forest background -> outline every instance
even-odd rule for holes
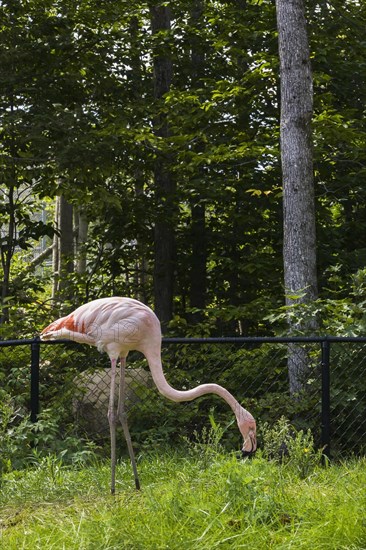
[[[0,133],[2,335],[6,337],[33,336],[44,323],[86,301],[108,295],[128,295],[153,305],[168,335],[266,335],[287,331],[283,266],[283,220],[280,151],[280,77],[275,2],[263,0],[212,1],[192,0],[159,5],[155,2],[118,1],[31,0],[1,2],[0,43]],[[312,124],[317,251],[317,282],[320,298],[294,315],[318,315],[317,331],[357,335],[364,329],[366,208],[365,203],[365,29],[366,10],[365,1],[309,1],[305,2],[314,90],[314,110]],[[33,252],[42,240],[42,253]]]

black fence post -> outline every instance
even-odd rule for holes
[[[31,413],[30,417],[32,422],[37,422],[38,415],[39,411],[39,375],[40,353],[40,338],[35,338],[31,345],[31,372],[30,395],[30,403]]]
[[[324,449],[323,452],[326,457],[330,458],[330,444],[331,440],[330,425],[330,357],[330,342],[327,340],[323,340],[321,345],[322,349],[321,368],[322,366],[322,394],[321,417],[321,444]]]

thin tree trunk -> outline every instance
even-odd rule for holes
[[[73,225],[73,207],[62,195],[60,198],[60,216],[59,220],[60,230],[60,270],[61,274],[68,274],[73,272],[74,268],[73,259],[74,261],[74,248]]]
[[[7,190],[7,202],[9,218],[7,223],[6,234],[6,241],[1,246],[1,262],[3,271],[3,275],[1,293],[1,311],[0,324],[9,322],[9,307],[7,301],[8,296],[9,298],[10,282],[12,261],[15,250],[15,243],[17,227],[15,215],[15,205],[14,196],[18,178],[16,166],[14,160],[11,165],[10,181]],[[10,151],[12,160],[16,158],[17,152],[14,123],[12,121],[10,128]],[[14,115],[14,96],[11,92],[10,108],[11,114]]]
[[[52,265],[53,280],[52,291],[52,301],[54,305],[57,299],[58,292],[59,288],[59,256],[60,252],[59,221],[60,198],[61,197],[57,196],[55,202],[54,227],[56,232],[54,233],[53,242]]]
[[[6,230],[7,235],[6,243],[1,246],[1,260],[3,275],[1,293],[1,311],[0,324],[8,323],[9,319],[9,307],[7,301],[9,294],[10,281],[12,260],[15,250],[16,223],[15,216],[14,193],[14,186],[10,185],[8,190],[7,197],[9,212],[9,219]],[[14,181],[15,179],[15,168],[14,170]]]
[[[84,274],[86,271],[87,260],[86,253],[86,246],[88,235],[88,221],[86,217],[81,208],[74,208],[74,220],[75,242],[75,246],[76,272],[79,274]]]
[[[163,330],[171,319],[173,311],[173,287],[175,263],[175,227],[174,218],[176,208],[175,204],[176,184],[170,170],[171,161],[171,155],[157,150],[154,171],[156,215],[154,233],[154,287],[155,311],[162,324]],[[154,80],[154,95],[157,106],[157,112],[153,120],[155,134],[165,141],[170,135],[167,115],[161,107],[161,101],[164,95],[169,91],[172,80],[172,63],[170,49],[165,40],[156,43],[153,52]],[[167,36],[170,30],[170,10],[166,3],[150,5],[151,27],[153,36],[160,34]]]
[[[192,217],[191,226],[191,238],[192,242],[190,284],[190,306],[193,308],[204,309],[206,304],[207,269],[206,270],[207,254],[206,221],[205,206],[200,204],[192,204],[191,200],[191,213]],[[198,322],[201,318],[201,315],[193,315],[193,320]]]
[[[147,276],[148,270],[148,263],[146,257],[144,240],[138,235],[137,238],[137,252],[138,256],[136,264],[135,282],[136,294],[136,298],[145,303],[148,299],[148,294],[147,290],[148,284],[148,280]],[[135,172],[135,193],[137,198],[141,197],[144,193],[144,182],[142,174],[137,169]]]
[[[283,187],[284,239],[283,249],[286,304],[290,306],[299,302],[307,303],[317,298],[316,245],[313,165],[311,123],[313,108],[313,92],[309,48],[306,26],[304,0],[276,0],[279,41],[281,88],[281,152]],[[297,346],[289,348],[288,364],[291,394],[302,390],[308,373],[309,360],[305,350]],[[304,332],[315,327],[314,323],[299,323],[290,319],[290,327]]]
[[[58,242],[59,248],[57,257],[58,261],[58,267],[55,272],[58,274],[58,283],[55,297],[62,300],[62,301],[71,299],[69,287],[68,275],[74,271],[74,245],[73,222],[73,206],[62,196],[59,197],[57,212],[58,216],[57,226],[59,230],[60,237]],[[57,259],[55,255],[53,259]]]
[[[140,103],[142,99],[144,91],[142,63],[140,48],[141,42],[141,31],[139,18],[135,16],[131,18],[129,26],[130,48],[130,58],[129,62],[131,66],[131,79],[133,79],[131,87],[131,92],[136,103]],[[134,282],[136,298],[145,303],[148,299],[148,264],[145,249],[145,241],[138,232],[136,235],[137,247],[137,257],[136,261]],[[146,180],[144,172],[142,168],[142,163],[137,163],[134,173],[135,186],[135,194],[138,201],[142,200],[145,193],[144,186]]]

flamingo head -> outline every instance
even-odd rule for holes
[[[256,432],[256,423],[254,419],[250,413],[244,409],[242,409],[241,414],[238,415],[237,420],[239,429],[243,437],[244,441],[242,451],[242,456],[245,457],[253,455],[256,451],[257,447]]]

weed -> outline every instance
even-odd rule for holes
[[[224,449],[221,443],[224,434],[231,425],[232,421],[225,427],[223,427],[215,421],[214,414],[214,409],[211,409],[209,415],[210,426],[208,429],[205,425],[200,432],[196,430],[193,431],[193,437],[190,439],[186,437],[183,438],[190,456],[200,459],[204,464],[206,466],[214,459],[224,453]]]
[[[320,465],[322,458],[322,450],[315,449],[314,440],[311,431],[296,430],[285,417],[281,417],[271,428],[268,424],[264,424],[261,429],[263,442],[263,456],[278,463],[282,464],[298,473],[301,479],[304,479],[311,474],[318,465]]]

